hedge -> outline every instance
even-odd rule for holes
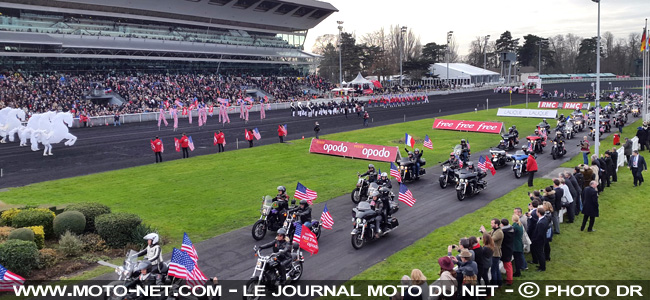
[[[30,272],[34,269],[38,267],[39,256],[39,252],[35,243],[33,242],[18,240],[8,240],[8,241],[0,245],[0,264],[10,271],[22,276],[23,277],[29,276]]]
[[[113,248],[121,248],[127,245],[132,239],[132,233],[141,223],[140,217],[134,214],[128,213],[112,213],[98,216],[95,220],[95,224],[98,234],[105,240],[107,245]]]
[[[2,224],[6,226],[12,226],[12,222],[13,218],[22,210],[15,208],[11,208],[11,209],[4,211],[0,217]]]
[[[65,208],[65,211],[76,211],[80,212],[84,215],[86,220],[85,232],[96,232],[95,220],[97,216],[111,213],[111,209],[107,206],[101,203],[87,202],[83,203],[77,203],[71,204]]]
[[[35,226],[43,226],[46,238],[54,237],[53,226],[53,222],[55,215],[53,212],[47,209],[39,208],[31,208],[29,209],[20,211],[12,220],[12,226],[16,228]]]
[[[84,216],[81,212],[77,211],[67,211],[58,215],[54,218],[53,225],[53,229],[56,236],[62,236],[66,231],[70,231],[71,233],[79,235],[83,233],[86,225],[86,220]]]
[[[45,244],[45,235],[44,231],[43,226],[32,226],[30,227],[26,227],[30,229],[34,232],[34,241],[39,249],[43,249]]]
[[[8,240],[13,240],[18,239],[16,240],[30,241],[34,242],[34,233],[31,229],[27,228],[17,228],[19,229],[15,229],[8,235]]]

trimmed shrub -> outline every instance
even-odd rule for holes
[[[132,233],[141,223],[140,217],[134,214],[128,213],[112,213],[98,216],[95,220],[95,224],[98,234],[106,241],[107,245],[113,248],[121,248],[131,241],[132,237]]]
[[[39,262],[38,267],[39,269],[50,268],[56,265],[59,261],[61,257],[59,253],[54,249],[48,248],[44,249],[39,250]]]
[[[98,252],[107,250],[108,248],[105,241],[97,234],[93,233],[87,233],[81,236],[80,237],[80,238],[84,244],[84,251],[87,252]]]
[[[76,235],[68,231],[67,231],[60,237],[59,244],[59,248],[64,255],[72,257],[80,255],[83,251],[84,245],[80,238]]]
[[[12,227],[5,226],[1,226],[3,227],[0,227],[0,243],[5,241],[7,240],[10,233],[13,229]]]
[[[8,239],[11,240],[17,239],[18,240],[29,241],[34,242],[34,233],[31,229],[27,228],[17,228],[19,229],[14,229],[9,235]]]
[[[32,270],[38,267],[39,253],[35,243],[33,241],[9,240],[8,241],[0,245],[0,264],[9,270],[24,277],[28,276]]]
[[[55,215],[53,212],[47,209],[37,208],[30,208],[32,209],[23,210],[16,214],[12,221],[12,226],[16,228],[35,226],[43,226],[46,238],[54,237],[53,226],[53,222]]]
[[[111,213],[111,209],[107,206],[103,204],[99,203],[77,203],[71,204],[65,208],[65,211],[79,211],[86,217],[86,221],[85,232],[96,232],[95,220],[97,216]]]
[[[34,241],[39,249],[43,249],[45,244],[45,236],[43,226],[33,226],[29,227],[26,227],[30,229],[34,232]]]
[[[2,222],[3,225],[8,226],[12,226],[12,222],[13,218],[22,210],[16,208],[12,208],[3,212],[0,218]]]
[[[86,220],[84,216],[81,212],[77,211],[66,211],[55,217],[53,223],[53,229],[56,236],[60,236],[67,231],[78,235],[83,233],[86,225]]]
[[[139,248],[143,248],[147,246],[147,241],[143,239],[144,236],[150,233],[158,233],[158,230],[146,224],[142,223],[139,225],[132,231],[131,236],[131,244],[133,244],[139,246]]]

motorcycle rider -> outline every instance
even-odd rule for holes
[[[374,238],[378,238],[382,232],[382,227],[387,219],[388,215],[388,211],[390,207],[389,201],[387,197],[380,197],[379,191],[373,191],[371,194],[371,207],[379,214],[375,218],[375,227],[378,228]]]
[[[555,136],[554,142],[556,142],[558,148],[561,153],[564,152],[565,148],[564,148],[565,146],[564,135],[562,131],[557,131],[556,134],[556,138]]]
[[[449,167],[453,169],[458,169],[459,167],[459,160],[453,151],[451,153],[450,151],[450,156],[448,160],[442,163],[442,165],[447,164],[449,164]]]
[[[289,240],[286,236],[287,232],[284,228],[280,228],[277,232],[276,239],[270,242],[259,247],[261,249],[273,248],[273,252],[276,256],[278,260],[278,264],[274,267],[278,272],[280,277],[279,282],[280,286],[286,282],[286,270],[284,266],[284,262],[290,257],[291,247]]]
[[[387,187],[388,189],[392,189],[392,185],[391,181],[388,177],[388,175],[386,172],[382,172],[381,175],[380,179],[375,182],[381,187]]]
[[[163,268],[163,259],[161,253],[161,248],[159,244],[159,235],[156,233],[150,233],[145,235],[143,239],[147,241],[148,244],[146,248],[137,253],[137,257],[145,256],[146,260],[151,263],[152,268],[152,272],[156,273],[160,273]]]
[[[125,285],[127,291],[133,289],[137,286],[145,287],[154,285],[162,283],[157,282],[156,277],[152,272],[152,264],[148,261],[143,261],[136,267],[136,271],[140,271],[140,274],[137,279],[133,280]],[[131,294],[126,297],[126,299],[143,299],[143,295]]]
[[[460,159],[465,163],[467,162],[471,153],[470,151],[469,144],[467,143],[465,139],[461,139],[461,155]]]
[[[294,213],[298,219],[298,222],[310,228],[312,224],[311,222],[312,218],[311,214],[312,210],[310,206],[309,205],[308,201],[303,199],[299,202],[299,206]]]
[[[507,150],[507,145],[506,145],[504,140],[502,139],[496,147],[498,149],[503,150]]]
[[[550,128],[550,124],[546,121],[545,117],[540,124],[543,125],[539,127],[545,128],[548,131]]]
[[[368,182],[371,183],[376,181],[377,179],[377,172],[373,164],[369,164],[368,167],[368,171],[364,173],[359,175],[359,177],[368,176]]]
[[[479,168],[475,168],[473,162],[469,161],[468,163],[467,161],[467,169],[472,172],[477,174],[477,177],[471,181],[475,181],[475,184],[482,183],[483,181],[482,179],[486,177],[487,175],[488,174]]]

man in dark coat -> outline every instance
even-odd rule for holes
[[[584,231],[585,226],[588,219],[589,219],[589,223],[588,232],[594,232],[593,227],[596,217],[599,217],[599,211],[598,196],[597,187],[598,183],[595,181],[591,181],[590,186],[584,189],[582,197],[583,201],[583,223],[582,221],[581,231]]]
[[[618,160],[619,154],[615,147],[610,151],[610,156],[613,163],[613,169],[612,178],[612,182],[617,182],[617,172]]]
[[[501,261],[503,262],[504,268],[506,271],[506,285],[513,285],[513,275],[512,261],[514,242],[514,236],[515,232],[513,227],[509,225],[509,220],[505,218],[501,220],[501,229],[503,233],[503,239],[501,245]]]
[[[642,127],[638,127],[637,130],[636,136],[638,137],[640,148],[641,151],[645,150],[645,145],[648,138],[647,131]]]
[[[605,163],[605,168],[607,173],[606,177],[606,181],[607,187],[610,187],[611,181],[611,177],[613,177],[615,169],[615,167],[614,163],[611,158],[611,155],[609,151],[605,151],[605,157],[601,159],[603,159]]]
[[[549,227],[550,221],[548,217],[545,217],[545,211],[543,207],[538,207],[536,210],[536,214],[538,218],[538,221],[535,227],[535,230],[533,234],[530,238],[532,243],[531,248],[531,253],[535,254],[535,259],[539,264],[537,271],[542,272],[546,270],[546,257],[544,253],[544,246],[547,241],[547,236],[546,234]]]
[[[553,179],[553,186],[555,193],[555,202],[551,202],[553,209],[552,215],[554,231],[555,234],[560,234],[559,217],[560,212],[561,214],[562,204],[562,199],[564,195],[564,189],[561,188],[559,179]]]
[[[630,157],[632,153],[632,143],[630,139],[626,137],[625,140],[625,142],[623,146],[624,150],[624,154],[626,157],[626,163],[629,162]]]
[[[539,217],[537,214],[537,210],[539,207],[539,200],[533,200],[529,205],[530,212],[527,213],[527,233],[530,239],[535,231]],[[530,250],[532,257],[532,264],[538,264],[537,258],[538,259],[536,252],[539,248],[534,246],[534,240],[533,242],[531,238],[531,242]],[[541,248],[543,251],[544,244],[542,244]]]
[[[647,170],[647,166],[645,161],[643,157],[639,155],[638,150],[634,150],[633,154],[630,159],[628,165],[633,174],[634,182],[634,186],[637,187],[637,181],[640,186],[644,181],[642,173],[643,171]]]
[[[589,182],[595,178],[593,172],[589,166],[585,165],[581,165],[583,169],[582,173],[583,175],[583,189],[589,186]]]

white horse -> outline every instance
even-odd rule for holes
[[[7,117],[12,108],[8,107],[6,107],[0,110],[0,135],[4,136],[5,134],[6,136],[5,124],[7,121]]]
[[[31,151],[39,151],[39,141],[37,135],[51,130],[51,120],[57,113],[50,111],[45,113],[32,115],[28,121],[26,128],[22,133],[21,142],[22,145],[26,145],[26,141],[28,138],[31,142]]]
[[[52,144],[59,143],[64,140],[68,140],[63,144],[70,147],[77,141],[77,137],[69,133],[69,127],[73,127],[73,117],[71,113],[66,112],[64,113],[57,113],[51,120],[50,125],[50,130],[38,130],[35,135],[39,142],[44,145],[44,156],[52,155]],[[40,123],[49,121],[48,118],[41,118]]]
[[[9,139],[9,141],[14,142],[15,134],[25,127],[22,124],[25,120],[26,115],[24,110],[20,109],[11,109],[7,115],[5,123],[3,127],[4,132],[0,133],[3,134],[2,139],[0,143],[6,143],[7,136]]]

